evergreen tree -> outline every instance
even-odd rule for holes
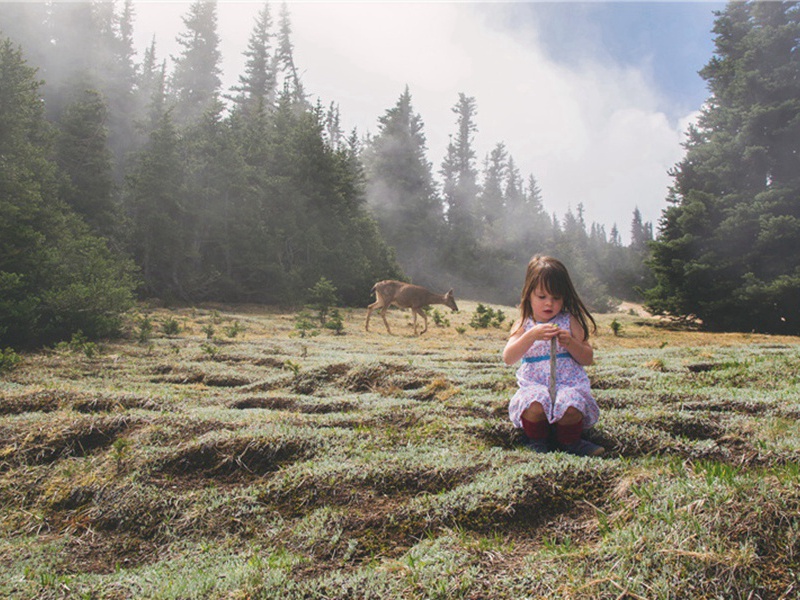
[[[249,38],[247,48],[244,53],[246,60],[244,74],[239,76],[239,85],[232,89],[238,93],[233,99],[235,107],[246,114],[273,109],[276,101],[276,63],[271,54],[272,46],[272,17],[269,3],[265,3],[257,16],[255,24]]]
[[[422,118],[413,110],[411,94],[407,86],[395,105],[379,118],[379,132],[370,142],[364,153],[368,182],[367,191],[373,213],[388,244],[396,249],[398,260],[406,272],[416,282],[431,285],[430,274],[436,261],[436,249],[442,235],[443,223],[442,207],[435,192],[431,166],[426,157],[426,141]]]
[[[475,271],[475,266],[480,263],[480,223],[477,213],[478,196],[480,191],[477,181],[477,171],[475,164],[474,136],[477,131],[475,120],[477,110],[475,98],[460,93],[458,103],[451,109],[456,115],[457,133],[448,146],[447,153],[440,171],[444,183],[443,191],[448,229],[448,235],[442,251],[444,261],[453,275],[459,274],[466,279],[461,286],[466,287],[466,280],[480,281],[484,273]]]
[[[515,192],[517,183],[512,186],[510,182],[511,176],[507,188],[514,191],[507,195],[507,206],[503,216],[503,231],[509,248],[515,261],[525,261],[535,254],[555,252],[552,235],[553,231],[553,224],[550,216],[544,209],[542,192],[535,177],[530,175],[526,184],[519,192]]]
[[[483,184],[479,200],[480,211],[479,215],[489,241],[497,239],[497,232],[492,225],[501,218],[506,208],[506,193],[505,188],[508,177],[509,158],[504,144],[499,142],[484,160],[483,179]]]
[[[132,0],[124,0],[121,14],[116,15],[114,2],[108,3],[112,8],[109,18],[109,26],[102,36],[103,45],[98,48],[99,81],[97,89],[101,92],[108,107],[108,145],[113,157],[113,176],[115,182],[121,183],[127,168],[128,157],[137,149],[142,140],[136,136],[136,121],[138,117],[136,91],[138,77],[133,36],[134,9]],[[106,6],[105,2],[97,6]]]
[[[444,179],[451,182],[445,191],[445,200],[447,208],[447,217],[453,234],[457,237],[464,235],[475,238],[476,228],[476,208],[478,192],[477,173],[475,166],[475,151],[473,146],[474,136],[477,131],[475,120],[477,110],[475,98],[460,93],[458,103],[451,109],[457,116],[457,134],[448,147],[448,153],[442,168]]]
[[[112,239],[117,236],[121,214],[115,196],[113,177],[113,161],[108,145],[107,123],[108,110],[99,93],[94,90],[85,90],[83,94],[66,108],[60,120],[56,146],[57,163],[68,177],[63,193],[63,198],[91,227],[96,234]]]
[[[176,39],[182,49],[180,56],[174,57],[175,63],[171,84],[177,106],[176,115],[180,116],[179,124],[186,124],[197,120],[217,102],[221,81],[219,38],[217,31],[217,7],[216,0],[194,0],[183,18],[185,29]]]
[[[184,265],[187,211],[185,206],[180,203],[185,185],[184,169],[179,150],[180,141],[176,127],[169,111],[164,111],[158,118],[158,124],[152,132],[146,145],[136,158],[134,169],[128,177],[126,204],[129,208],[133,232],[131,236],[131,251],[141,269],[144,282],[143,292],[147,295],[168,299],[187,299],[188,295],[183,288],[182,269]]]
[[[800,320],[795,311],[800,302],[800,258],[796,251],[800,237],[800,147],[800,65],[796,51],[800,34],[800,13],[795,2],[749,2],[728,4],[715,20],[715,55],[701,72],[711,93],[696,127],[689,131],[685,157],[672,172],[674,182],[668,199],[670,206],[663,212],[658,240],[653,245],[652,265],[657,285],[648,292],[648,305],[652,311],[684,318],[696,315],[708,329],[800,333]]]
[[[222,117],[223,106],[218,102],[192,125],[185,130],[182,139],[182,149],[186,180],[180,203],[187,208],[187,217],[182,224],[187,235],[186,263],[181,275],[183,289],[193,300],[235,300],[238,284],[233,280],[234,262],[231,247],[232,222],[241,203],[247,180],[245,173],[245,166],[229,125]]]
[[[109,251],[103,240],[90,234],[86,225],[57,197],[63,179],[57,167],[49,158],[52,152],[52,132],[44,117],[44,108],[34,70],[25,63],[21,52],[6,39],[0,45],[0,199],[0,297],[0,346],[32,346],[68,338],[80,329],[89,337],[109,335],[117,330],[121,313],[131,307],[134,282],[132,264]]]
[[[377,229],[366,211],[363,185],[352,155],[347,151],[334,151],[325,143],[320,115],[312,110],[298,114],[292,97],[287,93],[277,112],[280,141],[276,155],[276,174],[291,181],[291,193],[281,195],[281,219],[292,219],[283,226],[283,257],[290,279],[290,288],[296,298],[308,281],[315,281],[324,276],[334,283],[344,302],[362,302],[365,293],[377,279],[397,276],[399,271],[384,244],[376,239]]]
[[[292,31],[290,14],[286,3],[282,3],[279,16],[279,27],[277,35],[277,45],[274,57],[274,69],[284,93],[288,94],[292,102],[301,105],[306,105],[306,95],[298,74],[294,59],[294,48],[291,36]]]

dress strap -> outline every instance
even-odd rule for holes
[[[551,359],[549,355],[540,355],[542,356],[526,357],[522,358],[522,363],[535,363]],[[567,352],[557,353],[556,356],[558,358],[566,358],[572,356]]]

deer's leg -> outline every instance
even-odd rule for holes
[[[391,334],[391,331],[388,322],[386,318],[386,313],[389,307],[388,305],[381,307],[380,314],[386,327],[388,333]]]
[[[411,310],[413,310],[414,314],[415,336],[416,334],[416,319],[418,314],[423,317],[424,323],[424,327],[421,334],[424,334],[427,330],[427,316],[424,310],[420,308],[415,308]]]
[[[365,330],[369,332],[369,323],[371,314],[374,309],[380,307],[380,301],[376,301],[368,306],[368,310],[366,318]]]

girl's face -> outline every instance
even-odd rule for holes
[[[553,295],[546,291],[541,284],[531,293],[530,300],[534,320],[538,322],[545,322],[550,320],[561,312],[564,302],[562,297]]]

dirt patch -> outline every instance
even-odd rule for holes
[[[240,387],[249,385],[253,382],[249,379],[234,375],[214,374],[210,374],[199,371],[192,371],[180,370],[167,366],[158,369],[163,372],[157,377],[151,379],[150,383],[166,383],[180,385],[184,385],[202,383],[210,387]]]
[[[402,390],[409,390],[418,389],[426,385],[440,375],[430,371],[424,371],[416,370],[409,366],[381,362],[377,364],[369,364],[357,366],[349,371],[342,379],[340,383],[347,390],[353,392],[367,392],[390,388],[398,388]]]
[[[505,419],[492,422],[488,422],[475,433],[478,437],[486,442],[488,446],[510,449],[517,447],[527,440],[527,439],[522,429],[516,428],[511,424],[507,417],[507,409],[505,409]]]
[[[716,439],[722,436],[725,431],[723,427],[709,419],[705,418],[682,418],[678,416],[663,416],[649,421],[650,425],[668,433],[673,436],[677,436],[693,440],[701,440]]]
[[[300,405],[300,412],[307,414],[324,414],[350,412],[357,409],[357,404],[349,401],[334,401],[332,402],[307,402]]]
[[[13,433],[4,430],[0,439],[0,469],[18,465],[48,464],[63,458],[84,456],[108,447],[135,422],[127,416],[97,418],[83,417],[66,422]]]
[[[688,402],[681,405],[681,410],[692,411],[705,411],[727,413],[736,413],[750,415],[760,415],[767,411],[768,407],[763,404],[752,402],[751,403],[733,400],[708,400],[710,401]]]
[[[230,408],[239,409],[256,409],[279,410],[294,410],[297,405],[296,399],[287,397],[255,396],[235,401],[228,405]]]
[[[53,412],[70,403],[84,399],[84,394],[63,390],[37,390],[18,394],[6,394],[0,395],[0,415],[9,415],[22,414],[30,412]]]
[[[597,390],[620,389],[627,389],[631,387],[631,380],[620,377],[608,377],[604,378],[600,377],[598,378],[590,378],[592,388]]]
[[[627,400],[612,396],[604,396],[598,395],[596,398],[598,405],[601,409],[622,409],[627,408],[631,403]]]
[[[178,372],[170,370],[168,375],[153,378],[149,381],[152,383],[165,383],[182,385],[201,383],[205,380],[205,373],[193,371],[186,371]]]
[[[306,441],[287,439],[273,439],[254,437],[236,437],[236,438],[186,444],[162,460],[153,465],[153,472],[178,478],[211,478],[216,477],[229,480],[250,479],[270,473],[287,464],[310,457],[315,449]]]
[[[458,390],[449,381],[441,377],[430,382],[421,390],[411,396],[414,399],[423,402],[429,402],[434,400],[443,401],[458,393]]]
[[[696,373],[701,373],[710,371],[721,368],[721,365],[713,363],[698,363],[687,365],[687,369],[691,372]]]
[[[252,384],[251,380],[241,377],[230,375],[206,375],[201,382],[210,387],[239,387]]]
[[[150,540],[145,540],[136,536],[115,534],[110,533],[98,534],[88,532],[81,536],[73,538],[65,545],[65,552],[60,554],[61,563],[56,567],[59,573],[68,574],[86,573],[103,575],[113,573],[120,568],[132,568],[156,562],[159,558],[159,545]]]
[[[711,397],[706,394],[693,394],[668,392],[666,393],[659,394],[655,400],[659,404],[673,404],[696,403],[703,403],[711,401]]]
[[[426,467],[410,468],[388,463],[383,470],[371,470],[362,477],[352,477],[344,481],[332,481],[327,475],[316,479],[308,477],[295,486],[284,489],[267,488],[259,495],[259,500],[269,505],[278,507],[281,513],[290,516],[300,516],[319,506],[357,506],[370,505],[377,499],[396,498],[400,503],[422,493],[436,494],[448,491],[469,482],[485,468],[481,465],[474,465],[439,469]]]
[[[284,360],[278,359],[271,357],[265,357],[251,361],[251,364],[257,366],[277,368],[283,368],[285,363]]]
[[[161,405],[153,399],[148,397],[131,395],[123,395],[117,396],[101,395],[99,396],[91,396],[82,398],[72,403],[72,410],[82,413],[112,412],[132,409],[161,410]]]

